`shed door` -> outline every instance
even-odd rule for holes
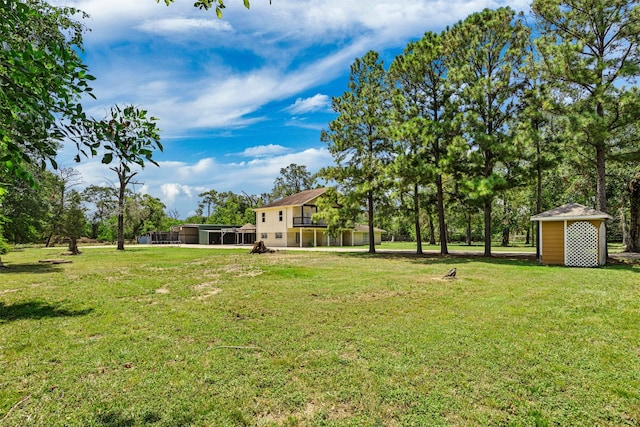
[[[566,260],[565,264],[568,266],[581,267],[595,267],[599,265],[598,252],[599,246],[598,237],[599,233],[597,228],[589,222],[585,221],[577,221],[567,227],[566,236],[566,247],[565,254]]]

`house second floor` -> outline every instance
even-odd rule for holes
[[[317,200],[325,194],[327,188],[317,188],[319,189],[306,190],[296,194],[275,201],[259,208],[254,209],[256,213],[256,224],[259,233],[266,233],[285,232],[288,230],[296,228],[326,228],[326,224],[321,221],[313,221],[313,215],[318,212]]]

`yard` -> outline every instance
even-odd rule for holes
[[[9,269],[0,273],[0,426],[471,426],[502,425],[636,426],[640,424],[640,265],[618,264],[596,269],[545,267],[523,260],[378,254],[290,251],[250,256],[247,250],[193,249],[162,247],[131,247],[123,252],[108,248],[87,248],[69,264],[40,264],[37,260],[60,257],[57,251],[31,248],[2,257]],[[452,267],[457,267],[457,279],[448,281],[441,277]]]

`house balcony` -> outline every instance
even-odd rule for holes
[[[311,227],[326,228],[327,226],[326,222],[323,220],[317,221],[313,221],[311,217],[293,217],[293,226],[296,227]]]

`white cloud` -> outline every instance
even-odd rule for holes
[[[173,205],[179,196],[185,196],[189,198],[193,197],[193,190],[191,186],[181,184],[173,183],[164,183],[160,185],[160,194],[159,198],[166,204]]]
[[[135,27],[142,31],[153,34],[164,36],[169,36],[174,33],[179,33],[183,34],[201,30],[213,30],[219,32],[228,32],[232,31],[232,26],[227,21],[207,19],[197,19],[182,17],[170,18],[151,20],[147,20]]]
[[[137,184],[128,188],[134,192],[148,194],[161,200],[168,210],[177,210],[183,219],[193,212],[199,200],[198,194],[213,189],[220,191],[232,191],[236,193],[259,194],[271,191],[273,184],[281,169],[292,163],[305,165],[310,173],[316,173],[320,168],[334,163],[330,154],[326,148],[311,148],[300,151],[277,152],[275,148],[270,156],[258,156],[245,162],[222,162],[217,159],[208,157],[200,159],[192,163],[177,161],[160,161],[159,167],[151,166],[141,169],[137,168],[138,174],[134,180]],[[115,173],[96,160],[88,160],[73,166],[81,174],[82,188],[91,185],[117,187],[117,179]],[[257,146],[256,154],[260,152]]]
[[[322,111],[328,110],[331,102],[330,96],[322,94],[317,94],[312,97],[304,99],[300,98],[297,98],[294,104],[286,109],[292,114],[303,114],[311,112]]]
[[[242,152],[242,156],[249,157],[264,157],[278,155],[289,151],[287,148],[282,146],[273,144],[251,147],[246,149]]]

